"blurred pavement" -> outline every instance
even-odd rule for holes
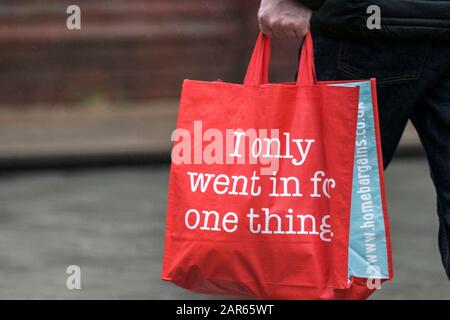
[[[0,298],[69,299],[188,299],[205,298],[163,282],[159,279],[164,233],[168,166],[139,168],[77,171],[56,171],[16,174],[2,174],[0,180]],[[414,159],[401,158],[394,161],[386,174],[389,207],[394,249],[395,281],[386,285],[372,297],[378,299],[450,299],[450,284],[444,275],[437,249],[437,218],[435,212],[434,192],[428,176],[427,164],[422,158]],[[66,268],[71,264],[80,265],[82,274],[82,290],[66,290]]]
[[[23,109],[19,108],[0,109],[0,169],[16,170],[34,168],[58,168],[70,166],[91,166],[96,164],[121,163],[152,163],[156,160],[168,161],[171,149],[171,142],[169,138],[176,125],[178,110],[178,101],[174,99],[166,99],[154,100],[139,104],[135,103],[122,105],[104,102],[100,99],[80,106],[66,106],[62,105],[44,106],[38,106]],[[409,123],[402,138],[398,152],[404,155],[415,155],[420,154],[420,145],[417,135]]]

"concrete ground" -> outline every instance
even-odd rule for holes
[[[195,299],[204,297],[178,288],[159,279],[164,231],[168,166],[149,168],[112,169],[93,171],[82,171],[26,173],[0,176],[0,298],[48,299]],[[402,159],[395,160],[387,172],[387,187],[394,248],[395,280],[385,286],[374,295],[373,299],[450,299],[450,285],[445,276],[440,262],[436,240],[437,224],[433,189],[428,177],[427,165],[423,159]],[[81,269],[81,290],[67,290],[66,285],[66,268],[70,265],[79,265]]]

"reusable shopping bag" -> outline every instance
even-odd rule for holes
[[[385,280],[392,278],[392,264],[383,179],[375,86],[374,80],[345,82],[316,82],[311,34],[305,37],[299,65],[297,83],[268,84],[268,68],[270,57],[270,40],[260,33],[243,84],[185,80],[182,89],[177,127],[172,136],[173,145],[169,187],[166,231],[162,278],[184,288],[202,293],[276,299],[365,299]]]

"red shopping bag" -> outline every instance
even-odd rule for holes
[[[172,157],[162,278],[184,288],[202,293],[282,299],[321,299],[362,298],[368,296],[373,290],[367,287],[363,278],[349,277],[349,235],[352,194],[352,181],[359,93],[359,86],[330,86],[316,83],[311,35],[306,36],[299,65],[299,76],[296,84],[268,84],[268,66],[270,58],[270,40],[260,34],[243,84],[185,80],[183,84],[177,128],[172,137],[174,143]]]

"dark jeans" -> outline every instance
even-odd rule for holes
[[[384,167],[388,165],[392,158],[408,119],[412,121],[419,135],[427,156],[432,177],[437,193],[437,206],[440,225],[439,234],[439,245],[443,264],[450,279],[450,259],[449,255],[450,241],[450,45],[424,43],[419,41],[413,42],[388,42],[380,40],[342,41],[314,34],[314,43],[317,78],[323,80],[367,79],[373,77],[377,79],[377,88]]]

